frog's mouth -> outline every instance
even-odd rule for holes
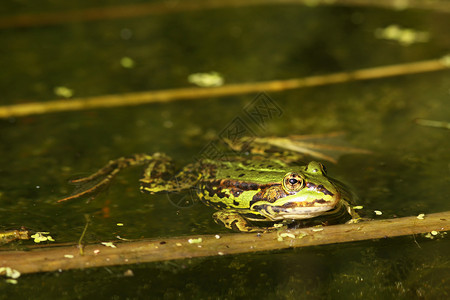
[[[306,202],[302,199],[296,199],[294,198],[282,204],[272,203],[266,203],[256,204],[251,208],[258,211],[268,218],[274,221],[286,219],[307,219],[316,217],[321,215],[333,213],[340,208],[337,207],[341,197],[340,193],[336,193],[333,198],[326,200],[322,198],[318,198],[311,201]]]

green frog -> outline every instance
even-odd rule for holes
[[[180,170],[176,169],[171,158],[162,153],[146,154],[137,154],[110,161],[106,166],[90,176],[72,181],[78,183],[97,182],[94,186],[76,194],[59,200],[59,202],[77,198],[94,193],[109,183],[120,170],[135,165],[147,165],[140,181],[140,191],[152,194],[163,192],[178,192],[194,188],[197,195],[203,203],[218,210],[212,215],[216,222],[221,223],[227,228],[243,232],[260,232],[272,230],[287,223],[291,223],[297,220],[308,220],[323,216],[341,216],[348,213],[351,218],[350,223],[360,220],[359,215],[351,208],[349,194],[343,185],[328,176],[324,167],[320,162],[312,161],[302,166],[291,164],[299,158],[297,154],[284,152],[280,155],[273,152],[271,147],[259,148],[253,147],[250,152],[254,155],[243,155],[218,159],[200,159],[186,166]]]

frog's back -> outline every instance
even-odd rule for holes
[[[211,162],[214,166],[209,165],[206,169],[210,170],[214,169],[214,172],[209,172],[201,180],[198,187],[197,193],[202,202],[217,209],[225,209],[248,210],[252,200],[255,195],[262,190],[274,185],[280,186],[283,178],[287,171],[282,163],[275,162],[253,161],[243,160],[241,161],[217,161]]]

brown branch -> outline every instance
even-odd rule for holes
[[[444,58],[401,64],[364,69],[354,71],[344,72],[300,78],[238,84],[231,84],[219,87],[201,88],[196,87],[140,92],[124,94],[98,96],[94,97],[57,100],[44,102],[38,102],[4,106],[0,106],[0,118],[17,117],[36,114],[42,114],[54,112],[69,111],[75,111],[89,109],[123,106],[128,106],[159,102],[168,102],[178,100],[197,100],[203,98],[222,97],[227,96],[262,92],[260,91],[273,92],[341,83],[359,80],[366,80],[411,74],[444,70],[449,68],[448,56]]]
[[[254,252],[317,245],[358,241],[424,233],[434,231],[450,231],[450,211],[426,215],[424,219],[409,217],[363,222],[356,224],[348,224],[328,226],[319,231],[315,228],[308,228],[286,231],[281,233],[274,232],[261,234],[233,233],[222,235],[218,240],[214,235],[196,236],[191,238],[195,239],[202,238],[200,243],[188,243],[189,237],[164,238],[131,242],[120,242],[116,243],[117,248],[106,247],[98,244],[85,246],[83,256],[75,245],[69,246],[55,246],[33,249],[29,251],[8,251],[0,252],[0,266],[10,267],[23,273],[47,272],[59,270],[79,269],[104,266],[121,265],[178,259]],[[280,235],[284,240],[279,240]]]
[[[284,5],[288,4],[295,5],[327,5],[360,6],[379,7],[391,9],[406,9],[408,8],[430,10],[445,13],[450,13],[450,3],[447,1],[434,1],[412,0],[401,1],[383,0],[336,0],[332,1],[326,0],[248,0],[244,1],[240,0],[207,0],[205,1],[180,1],[175,3],[167,2],[136,4],[106,7],[88,8],[81,10],[39,13],[40,14],[25,14],[7,17],[6,15],[0,19],[0,29],[5,28],[30,27],[54,25],[63,24],[73,22],[82,22],[104,20],[140,17],[152,15],[204,10],[231,7],[239,7],[269,5]]]

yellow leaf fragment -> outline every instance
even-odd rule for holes
[[[134,67],[135,65],[135,63],[133,59],[129,57],[123,57],[120,59],[120,63],[123,68],[125,68],[129,69]]]
[[[297,235],[297,238],[300,239],[304,238],[304,237],[308,235],[305,233],[300,233],[301,234]]]
[[[6,279],[6,281],[5,279],[6,283],[12,284],[16,284],[19,282],[15,279]]]
[[[31,235],[31,238],[33,238],[35,243],[38,243],[46,241],[56,241],[49,235],[49,232],[36,232],[35,234]]]
[[[16,279],[20,277],[21,275],[22,274],[18,271],[9,267],[0,267],[0,275],[4,275],[9,278]]]
[[[191,244],[200,243],[202,242],[202,238],[198,238],[196,239],[188,239],[188,243]]]
[[[395,41],[404,46],[408,46],[415,43],[421,43],[428,42],[430,37],[429,33],[425,31],[420,31],[409,28],[403,28],[395,23],[384,28],[377,28],[375,31],[375,37],[379,39],[383,39],[388,40]]]
[[[322,225],[316,225],[318,226],[314,226],[314,228],[310,229],[314,232],[318,232],[323,230],[323,229]]]
[[[224,79],[220,73],[216,72],[211,72],[207,73],[194,73],[189,75],[188,78],[188,82],[189,82],[198,86],[203,87],[213,87],[222,86],[224,83]]]
[[[283,238],[288,237],[294,239],[297,237],[293,234],[291,233],[280,233],[279,236]]]
[[[441,60],[441,61],[445,66],[450,67],[450,55],[446,55],[442,57]]]
[[[60,97],[67,98],[69,98],[73,96],[74,92],[73,90],[68,88],[64,86],[58,86],[54,88],[54,94]]]
[[[422,213],[418,215],[417,218],[417,219],[422,220],[425,218],[425,214]]]
[[[102,242],[101,244],[107,247],[116,248],[117,248],[116,245],[113,244],[113,242]]]

